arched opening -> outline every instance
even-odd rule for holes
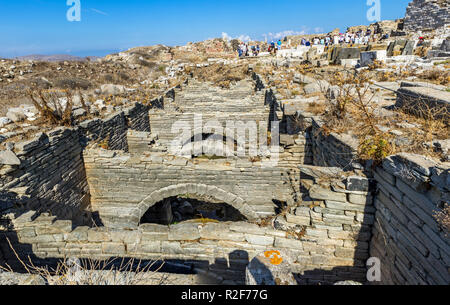
[[[188,194],[166,198],[158,202],[147,210],[140,220],[140,224],[151,223],[165,225],[175,224],[187,221],[212,221],[217,222],[240,221],[248,220],[239,210],[228,204],[210,197]]]

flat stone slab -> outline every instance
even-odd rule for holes
[[[20,165],[21,163],[20,159],[11,151],[10,150],[6,150],[4,151],[0,151],[0,164],[3,165]]]
[[[423,82],[416,82],[406,81],[402,81],[400,85],[400,87],[404,88],[405,87],[420,87],[429,88],[442,91],[446,89],[447,88],[446,86],[429,83]]]
[[[429,98],[450,104],[450,92],[438,90],[428,87],[404,87],[400,90],[404,93],[410,93],[423,96],[426,98]]]

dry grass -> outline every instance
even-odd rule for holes
[[[377,163],[387,156],[401,151],[425,155],[435,158],[442,159],[442,152],[435,151],[430,143],[436,140],[448,139],[449,130],[447,107],[429,107],[427,103],[421,103],[416,99],[412,101],[411,110],[406,106],[386,117],[378,115],[376,110],[380,107],[373,101],[376,94],[370,87],[374,75],[373,71],[364,70],[358,73],[351,71],[337,72],[330,76],[330,83],[338,88],[338,94],[334,100],[327,96],[327,108],[323,113],[325,124],[322,131],[326,134],[333,132],[351,134],[359,138],[359,158],[373,160]],[[401,136],[404,140],[398,142],[399,138],[391,133],[392,129],[402,132]],[[406,69],[396,71],[401,74],[415,74],[414,70]],[[397,80],[398,74],[392,72],[384,75]],[[403,127],[401,123],[408,123],[418,128]],[[315,111],[312,105],[310,111],[320,115],[322,110]],[[386,127],[388,131],[380,130],[381,126]],[[430,77],[437,77],[434,71]]]
[[[89,259],[65,258],[58,262],[55,268],[44,267],[36,266],[28,256],[28,264],[22,260],[13,247],[8,237],[7,242],[18,260],[29,275],[34,275],[43,278],[48,285],[58,285],[56,286],[66,285],[70,286],[75,285],[81,285],[85,286],[92,285],[141,285],[152,281],[152,284],[162,284],[163,277],[155,275],[160,271],[164,264],[163,262],[159,267],[155,268],[158,261],[156,261],[145,264],[140,261],[136,261],[134,258],[129,260],[121,259],[119,263],[118,259],[100,260]],[[0,268],[7,272],[14,272],[11,267],[4,268],[0,266]]]
[[[307,63],[303,63],[295,67],[295,70],[301,74],[306,75],[314,72],[314,68],[311,64]]]
[[[382,61],[376,60],[374,60],[368,67],[369,70],[371,71],[377,69],[379,69],[385,67],[385,65]]]
[[[408,129],[396,127],[401,131],[411,140],[411,144],[405,147],[402,147],[402,151],[427,155],[439,159],[443,157],[440,152],[434,151],[430,145],[423,145],[426,143],[431,143],[436,140],[447,140],[450,133],[450,127],[448,123],[448,115],[447,108],[443,106],[435,108],[431,108],[425,103],[415,102],[415,103],[414,110],[408,110],[408,107],[403,108],[401,111],[397,112],[397,121],[406,122],[419,126],[421,128]]]
[[[215,85],[220,87],[229,89],[231,85],[248,77],[248,72],[249,68],[247,64],[237,66],[233,66],[221,64],[214,64],[204,67],[190,67],[186,68],[186,73],[191,73],[195,79],[204,82],[211,82]]]
[[[446,70],[446,71],[435,69],[431,69],[433,70],[427,70],[420,74],[417,74],[417,77],[431,82],[436,84],[443,85],[449,85],[450,83],[450,71]]]
[[[450,233],[450,206],[447,202],[442,210],[443,211],[436,212],[434,216],[435,218],[438,222],[441,227],[444,231],[447,237]]]
[[[314,114],[315,115],[321,115],[325,113],[327,109],[327,105],[325,103],[321,103],[313,102],[314,103],[309,103],[306,109],[306,111]]]

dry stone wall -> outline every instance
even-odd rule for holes
[[[413,0],[409,5],[407,9],[406,16],[404,22],[404,29],[410,31],[426,30],[431,29],[436,29],[442,27],[447,24],[450,24],[450,5],[448,1],[444,0]]]
[[[85,142],[97,142],[99,143],[105,141],[108,149],[115,150],[122,150],[127,151],[128,149],[126,133],[129,128],[138,131],[150,131],[150,127],[148,115],[149,107],[136,102],[134,106],[120,112],[111,115],[105,119],[98,119],[88,120],[80,123],[80,129],[85,137]]]
[[[129,129],[127,133],[127,139],[128,151],[131,153],[141,154],[152,150],[152,145],[156,140],[157,138],[149,132],[143,131],[138,131]]]
[[[298,111],[294,114],[290,115],[287,124],[288,130],[295,131],[302,135],[306,141],[305,145],[306,155],[305,164],[313,163],[314,165],[324,167],[338,167],[350,172],[355,169],[361,169],[365,168],[358,162],[358,140],[346,134],[338,134],[334,132],[328,133],[323,128],[324,122],[319,118],[310,113],[302,111]]]
[[[253,163],[247,159],[227,160],[213,160],[176,158],[162,153],[150,153],[146,155],[136,155],[110,151],[98,150],[89,150],[84,152],[84,160],[91,192],[91,204],[94,211],[98,211],[105,225],[111,227],[136,227],[140,219],[151,206],[166,198],[184,194],[192,194],[209,195],[233,206],[249,219],[274,215],[275,206],[273,200],[291,202],[293,197],[293,190],[286,170],[274,167],[264,167],[260,163]]]
[[[26,208],[42,212],[49,212],[61,219],[69,219],[77,223],[87,223],[90,219],[90,215],[87,211],[90,202],[90,198],[82,152],[86,144],[90,141],[106,141],[107,147],[127,148],[126,130],[129,123],[137,128],[147,129],[148,125],[143,117],[148,114],[148,107],[137,104],[125,112],[120,112],[105,119],[92,120],[80,123],[80,127],[70,129],[61,127],[46,134],[40,133],[31,140],[24,142],[15,145],[15,153],[20,161],[20,165],[3,165],[0,169],[1,173],[0,182],[0,190],[1,194],[15,193],[26,195],[30,198],[26,204]]]
[[[73,257],[103,259],[118,257],[149,259],[181,260],[186,264],[190,264],[216,278],[224,283],[243,284],[245,268],[253,257],[266,251],[277,250],[288,260],[298,282],[304,284],[331,284],[337,281],[350,279],[364,282],[366,274],[365,261],[369,256],[370,225],[375,212],[367,183],[355,183],[354,178],[346,179],[347,185],[342,188],[317,183],[309,178],[302,181],[309,186],[309,196],[315,200],[313,206],[292,206],[285,215],[280,215],[274,219],[275,227],[258,225],[248,222],[236,222],[208,223],[200,221],[167,226],[152,224],[144,224],[133,229],[74,227],[70,221],[57,220],[55,216],[42,214],[36,218],[37,214],[31,211],[16,218],[13,223],[20,243],[31,245],[29,252],[42,260],[53,258]],[[322,171],[322,168],[310,167],[301,169],[309,174]]]
[[[450,265],[450,239],[439,226],[434,216],[441,208],[443,203],[449,203],[450,177],[448,167],[437,164],[420,156],[403,154],[388,158],[383,162],[383,166],[377,169],[375,173],[379,191],[375,202],[376,210],[376,221],[373,230],[374,237],[371,243],[371,255],[380,258],[382,262],[382,284],[416,285],[429,284],[448,285],[450,281],[449,269]]]
[[[28,195],[31,199],[26,203],[27,208],[42,211],[50,211],[61,219],[69,219],[78,220],[82,223],[88,219],[89,215],[84,211],[89,203],[89,193],[84,166],[81,156],[82,148],[79,139],[79,133],[77,129],[58,128],[47,134],[41,134],[29,141],[17,144],[15,148],[16,154],[20,161],[20,166],[3,166],[0,180],[1,192],[15,192]]]

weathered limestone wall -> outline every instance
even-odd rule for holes
[[[211,196],[235,207],[245,216],[250,219],[274,215],[275,205],[272,200],[292,202],[293,190],[286,170],[274,167],[262,167],[261,162],[253,163],[245,159],[230,160],[226,159],[216,160],[175,158],[162,153],[150,153],[146,155],[132,155],[121,152],[98,150],[89,150],[84,152],[84,159],[89,184],[91,191],[91,204],[94,211],[98,211],[105,226],[116,227],[136,227],[140,219],[150,207],[165,198],[188,193]]]
[[[362,169],[362,166],[358,163],[357,150],[359,145],[358,140],[346,134],[339,134],[332,132],[328,134],[322,129],[323,123],[319,118],[313,118],[311,128],[312,148],[314,159],[314,164],[318,166],[339,167],[345,170]]]
[[[5,166],[1,167],[2,174],[0,178],[1,193],[15,192],[29,195],[30,199],[27,203],[27,208],[42,211],[48,211],[62,219],[71,219],[82,223],[88,219],[89,215],[85,210],[89,203],[89,192],[83,162],[81,157],[82,147],[79,140],[79,133],[77,129],[58,128],[47,134],[41,134],[29,141],[16,144],[15,151],[22,164],[18,166]]]
[[[297,111],[296,115],[291,115],[288,121],[288,129],[303,134],[306,140],[305,148],[308,153],[306,156],[312,158],[306,158],[305,162],[307,165],[311,161],[315,166],[330,167],[338,167],[348,171],[355,169],[363,169],[362,165],[358,163],[358,157],[357,150],[359,145],[358,140],[346,134],[338,134],[334,132],[326,133],[322,127],[324,123],[320,118],[306,112]]]
[[[80,123],[80,130],[86,136],[86,141],[101,142],[105,140],[109,150],[122,150],[127,151],[128,149],[126,133],[128,129],[139,131],[150,131],[150,127],[148,115],[149,107],[138,103],[135,104],[135,105],[123,111],[113,114],[105,119],[98,119],[88,120]]]
[[[13,221],[20,243],[30,245],[28,252],[40,259],[71,257],[102,259],[114,257],[131,257],[139,259],[175,259],[190,263],[225,283],[243,284],[243,274],[249,261],[255,256],[269,250],[279,250],[282,254],[283,258],[291,262],[292,272],[297,274],[298,281],[303,284],[331,284],[337,281],[351,279],[364,282],[366,274],[365,261],[368,256],[370,233],[367,226],[373,218],[374,208],[365,183],[350,183],[342,189],[303,180],[310,188],[309,194],[316,201],[310,206],[300,206],[289,208],[286,214],[278,216],[274,221],[275,229],[270,226],[261,226],[248,222],[202,223],[185,223],[169,226],[147,224],[128,230],[105,228],[73,227],[70,221],[56,220],[55,216],[43,215],[37,217],[33,211],[24,214]],[[8,259],[15,259],[10,252]],[[354,191],[361,188],[365,191]],[[316,170],[310,168],[308,172]]]
[[[373,192],[369,178],[345,175],[340,168],[327,168],[305,165],[301,165],[300,169],[302,173],[301,183],[303,191],[303,197],[301,203],[286,216],[287,221],[305,226],[305,235],[301,238],[306,256],[299,258],[299,263],[304,265],[303,269],[299,271],[302,276],[302,283],[313,284],[334,282],[344,278],[351,279],[362,282],[366,282],[366,262],[369,257],[369,244],[371,237],[371,230],[374,220],[375,209],[373,205]]]
[[[132,130],[144,132],[150,132],[149,111],[151,107],[144,105],[140,103],[135,103],[135,105],[124,110],[124,114],[127,119],[128,130]]]
[[[141,154],[145,152],[149,152],[151,149],[151,144],[155,141],[155,137],[149,132],[143,131],[138,131],[129,129],[127,132],[127,141],[128,151],[131,153]]]
[[[404,29],[410,31],[426,30],[431,29],[436,29],[450,23],[450,5],[448,1],[444,0],[413,0],[409,5],[407,9],[406,16],[404,22]]]
[[[281,147],[279,157],[278,167],[284,167],[294,169],[298,169],[299,164],[312,164],[313,157],[310,144],[308,139],[309,135],[307,134],[305,135],[299,134],[294,136],[288,135],[281,135],[280,141]]]
[[[61,219],[69,219],[77,223],[85,223],[90,220],[90,215],[87,211],[90,199],[84,164],[82,158],[82,150],[89,141],[106,141],[108,148],[127,148],[126,130],[128,125],[144,129],[148,129],[148,119],[144,120],[146,114],[148,118],[148,107],[137,104],[126,111],[115,114],[105,119],[92,120],[80,123],[80,127],[70,129],[61,127],[46,134],[41,133],[31,140],[15,144],[15,153],[22,163],[18,165],[3,165],[0,169],[0,190],[1,194],[14,193],[29,195],[30,199],[25,207],[41,212],[49,212]]]
[[[371,256],[380,258],[382,262],[382,284],[433,284],[446,285],[450,284],[450,239],[439,227],[434,215],[443,203],[449,202],[450,177],[448,167],[437,164],[420,156],[402,154],[385,159],[382,168],[376,169],[375,176],[379,191],[375,201],[375,205],[377,209],[376,218],[371,245]]]
[[[439,226],[434,216],[436,212],[440,211],[444,203],[450,202],[449,193],[450,185],[448,165],[436,163],[419,156],[402,154],[385,159],[382,166],[373,171],[370,176],[375,175],[373,180],[378,186],[378,193],[374,194],[375,202],[375,208],[371,207],[359,216],[366,219],[364,231],[370,231],[373,225],[373,237],[370,248],[370,256],[381,258],[382,284],[450,284],[449,266],[450,240]],[[306,134],[311,133],[314,164],[324,166],[337,166],[346,170],[350,168],[363,168],[359,165],[356,153],[357,143],[353,140],[344,136],[335,134],[325,135],[320,128],[320,120],[303,113],[298,115]],[[372,216],[376,209],[376,217]]]

